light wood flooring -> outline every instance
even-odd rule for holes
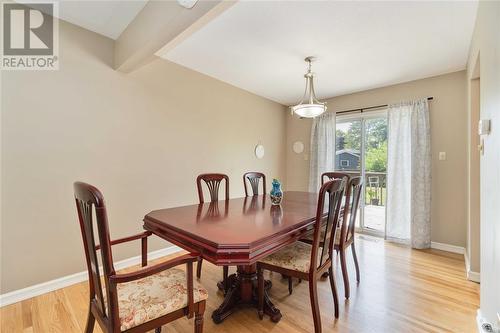
[[[467,333],[476,331],[475,317],[479,302],[479,285],[466,280],[463,256],[436,250],[419,251],[366,236],[357,236],[357,245],[361,274],[361,283],[356,286],[353,263],[349,253],[350,266],[351,298],[344,300],[344,291],[340,269],[336,270],[338,291],[341,301],[339,318],[335,320],[333,314],[333,302],[328,280],[319,280],[318,284],[323,332],[462,332]],[[307,281],[295,281],[293,294],[288,296],[287,283],[279,274],[266,274],[273,282],[271,293],[273,301],[283,314],[282,320],[275,325],[266,317],[260,321],[255,310],[250,308],[241,310],[217,326],[210,318],[212,311],[222,302],[222,294],[217,291],[216,283],[221,277],[223,269],[204,262],[201,283],[210,291],[206,314],[204,332],[243,333],[271,332],[276,333],[305,333],[314,331],[310,307]],[[81,283],[4,307],[0,309],[1,333],[58,332],[64,333],[83,332],[87,314],[88,288],[87,283]],[[163,327],[163,332],[193,332],[193,321],[184,318]],[[94,332],[101,332],[97,324]]]

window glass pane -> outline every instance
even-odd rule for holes
[[[352,177],[356,177],[361,175],[361,143],[362,141],[361,120],[350,120],[348,121],[338,121],[336,127],[336,152],[335,167],[336,171],[347,173]],[[360,212],[358,208],[356,220],[356,227],[360,228]]]
[[[364,224],[365,228],[373,229],[377,231],[384,231],[385,227],[385,207],[387,194],[386,189],[387,161],[387,117],[371,119],[365,119],[365,130],[364,147],[365,153],[364,157],[365,169]]]
[[[361,169],[361,162],[360,158],[361,148],[361,120],[351,120],[353,121],[338,122],[336,126],[336,171],[359,171],[353,174],[358,174]]]

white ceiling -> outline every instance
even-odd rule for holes
[[[318,97],[324,98],[413,80],[459,70],[465,68],[478,2],[362,2],[292,1],[288,2],[272,1],[240,1],[173,49],[159,56],[257,94],[287,105],[295,103],[302,97],[304,86],[303,75],[307,68],[302,59],[310,54],[318,57],[312,68],[318,74],[315,84]]]
[[[113,39],[117,39],[130,23],[143,8],[148,0],[118,1],[120,0],[110,1],[91,1],[87,0],[83,1],[63,1],[55,0],[59,5],[59,9],[55,16],[66,21]],[[48,2],[45,0],[30,0],[28,1],[16,1],[21,3]]]

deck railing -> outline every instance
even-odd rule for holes
[[[366,172],[365,175],[364,185],[365,191],[364,195],[365,201],[365,205],[385,206],[386,200],[386,192],[387,172]],[[338,172],[343,172],[348,174],[352,177],[358,177],[361,175],[361,171],[342,170],[338,170]]]

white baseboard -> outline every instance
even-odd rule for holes
[[[431,242],[431,248],[445,251],[455,253],[461,254],[465,254],[465,248],[463,247],[453,245],[442,243],[435,242]]]
[[[448,244],[435,242],[431,242],[431,248],[440,250],[464,255],[466,270],[466,276],[468,280],[479,283],[480,281],[480,273],[476,272],[470,270],[470,264],[469,259],[467,255],[467,253],[464,247],[457,246]]]
[[[0,295],[0,307],[15,303],[27,299],[49,292],[59,289],[84,281],[88,280],[88,272],[86,271],[73,274],[42,283]],[[148,260],[154,260],[177,252],[181,250],[179,247],[173,245],[166,248],[154,251],[148,252]],[[119,270],[141,263],[141,256],[136,256],[131,258],[125,259],[114,263],[115,270]]]
[[[468,280],[475,282],[480,283],[480,273],[472,271],[471,272],[470,266],[470,262],[466,251],[464,254],[466,272],[466,276]]]
[[[468,270],[467,271],[467,279],[474,282],[480,283],[480,273]]]

